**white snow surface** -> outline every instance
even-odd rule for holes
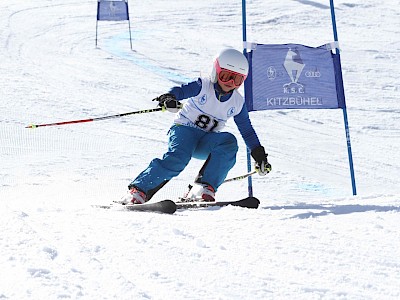
[[[167,132],[174,114],[158,112],[88,123],[27,129],[26,125],[99,117],[156,107],[151,100],[176,85],[209,74],[215,54],[224,47],[242,48],[241,1],[154,0],[129,2],[133,52],[130,48],[127,22],[98,22],[98,48],[95,44],[97,2],[85,0],[2,1],[0,5],[0,180],[0,299],[385,299],[400,299],[400,85],[400,0],[336,0],[335,6],[358,196],[352,194],[342,110],[289,110],[250,112],[252,122],[268,154],[274,170],[265,177],[253,176],[254,195],[262,201],[258,210],[230,207],[179,211],[172,215],[96,209],[92,204],[107,204],[123,195],[132,179],[147,166],[151,159],[163,155],[167,145]],[[298,43],[315,47],[333,41],[329,1],[291,0],[248,0],[247,5],[247,41],[268,44]],[[155,200],[180,197],[195,177],[203,162],[192,160],[186,170],[155,196]],[[216,195],[219,200],[239,199],[247,196],[247,180],[223,184]],[[234,177],[247,172],[245,146],[234,124],[231,120],[226,128],[238,137],[240,147],[237,164],[227,176]]]

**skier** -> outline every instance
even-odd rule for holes
[[[241,134],[255,161],[256,170],[259,175],[265,175],[271,171],[271,166],[268,162],[266,154],[251,124],[244,100],[237,90],[247,77],[249,67],[246,57],[240,52],[234,49],[224,49],[215,60],[210,78],[202,78],[179,87],[173,87],[169,92],[154,99],[159,102],[159,106],[176,114],[174,122],[168,133],[169,138],[168,149],[161,159],[157,158],[152,160],[147,168],[143,171],[129,184],[127,194],[119,201],[124,204],[141,204],[146,202],[172,178],[179,175],[187,165],[192,157],[205,161],[186,197],[193,200],[214,201],[216,192],[225,179],[229,171],[236,164],[236,154],[238,150],[237,140],[233,134],[221,131],[230,117],[234,117],[235,122]],[[180,100],[188,99],[183,106]]]

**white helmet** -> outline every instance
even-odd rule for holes
[[[211,81],[216,84],[218,75],[217,68],[218,70],[217,64],[220,68],[225,69],[244,75],[246,79],[248,74],[249,66],[248,62],[246,58],[240,51],[233,49],[229,48],[221,51],[217,57],[214,62],[212,71],[211,76]]]

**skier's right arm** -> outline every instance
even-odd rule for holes
[[[198,80],[185,84],[183,84],[179,87],[174,87],[166,94],[161,95],[152,101],[159,101],[159,106],[171,112],[176,113],[183,105],[178,101],[181,100],[186,99],[191,97],[196,96],[200,93],[202,85],[202,81],[199,77]]]
[[[181,100],[196,96],[200,93],[202,87],[202,83],[201,78],[198,78],[198,80],[186,84],[182,84],[181,86],[174,87],[170,89],[169,93],[174,95],[176,100]]]

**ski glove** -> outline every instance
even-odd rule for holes
[[[258,146],[251,151],[251,155],[255,161],[255,169],[260,176],[264,176],[272,170],[271,164],[269,163],[267,158],[268,154],[265,151],[264,147],[260,146]]]
[[[164,110],[168,110],[170,112],[175,113],[179,111],[179,109],[181,109],[183,105],[178,101],[176,100],[175,95],[174,95],[170,93],[166,93],[168,94],[164,94],[154,99],[153,100],[153,101],[157,101],[159,102],[158,106],[162,107],[164,112]]]

